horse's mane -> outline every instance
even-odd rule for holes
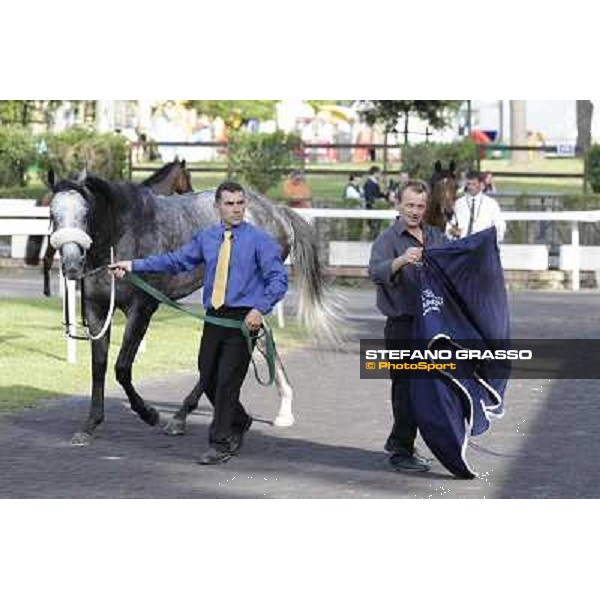
[[[174,167],[179,165],[179,161],[174,161],[164,165],[151,175],[142,181],[140,185],[149,186],[154,185],[159,183],[163,181],[168,176],[170,172]]]
[[[52,189],[52,193],[55,194],[62,192],[75,191],[81,195],[86,199],[89,195],[82,185],[75,182],[71,180],[63,180],[58,182],[54,185]]]

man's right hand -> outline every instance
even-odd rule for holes
[[[128,261],[119,261],[108,265],[109,271],[113,272],[115,276],[119,278],[123,278],[127,272],[132,272],[132,261],[130,260]]]
[[[416,247],[411,247],[405,251],[405,253],[398,257],[393,260],[392,265],[392,273],[396,272],[403,267],[409,264],[414,264],[420,262],[422,259],[422,253],[423,249]]]

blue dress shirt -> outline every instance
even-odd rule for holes
[[[239,225],[232,227],[232,242],[225,302],[225,306],[230,308],[241,307],[255,308],[263,314],[268,314],[277,302],[283,298],[288,288],[288,275],[281,258],[281,249],[267,233],[242,220]],[[171,273],[193,270],[204,263],[204,280],[203,303],[206,310],[212,307],[211,299],[219,250],[224,237],[225,226],[220,223],[208,227],[196,233],[189,243],[174,251],[132,261],[132,271]]]

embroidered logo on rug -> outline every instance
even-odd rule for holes
[[[441,312],[441,308],[445,302],[441,296],[436,296],[430,288],[423,290],[421,294],[421,299],[423,310],[423,316],[425,316],[430,312],[435,311],[439,313]]]

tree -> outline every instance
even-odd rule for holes
[[[9,100],[7,101],[0,101],[0,124],[19,124],[25,127],[33,123],[44,123],[49,128],[54,121],[56,110],[66,101],[62,100]],[[79,101],[69,101],[76,105],[76,109],[84,111],[86,103]]]
[[[35,107],[35,101],[27,100],[6,100],[4,101],[0,101],[0,123],[4,123],[19,124],[26,127],[30,122],[32,117],[32,113]]]
[[[458,109],[462,101],[450,100],[372,100],[366,102],[366,108],[361,111],[361,116],[366,123],[372,126],[378,123],[382,125],[386,134],[397,130],[398,121],[403,118],[404,126],[404,144],[408,143],[408,125],[411,114],[425,121],[432,129],[439,129],[448,125],[452,116]]]
[[[238,130],[244,122],[252,119],[261,120],[269,120],[275,117],[276,100],[189,100],[184,104],[189,108],[194,108],[200,113],[212,118],[219,117],[223,119],[227,127]]]
[[[578,156],[583,156],[588,149],[590,148],[592,140],[591,130],[592,126],[593,104],[590,100],[576,100],[576,109],[577,137],[576,144]]]

